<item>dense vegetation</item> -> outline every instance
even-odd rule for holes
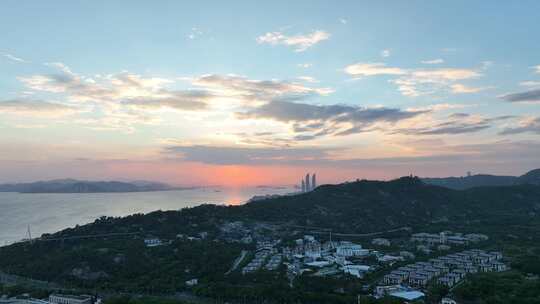
[[[174,292],[184,287],[185,281],[195,278],[205,278],[202,282],[222,280],[224,274],[230,267],[233,260],[241,250],[233,244],[224,244],[219,242],[203,241],[198,242],[182,241],[173,241],[170,245],[150,248],[146,248],[141,239],[131,239],[92,241],[71,241],[63,243],[42,242],[33,244],[23,244],[2,248],[2,271],[9,273],[23,274],[29,277],[47,281],[52,281],[67,287],[72,287],[142,293],[143,294],[168,293]]]
[[[479,274],[468,280],[454,291],[455,298],[461,303],[490,304],[536,304],[540,303],[540,280],[536,277],[529,277],[517,272],[509,272],[505,273],[499,273]]]

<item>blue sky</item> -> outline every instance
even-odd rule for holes
[[[65,177],[94,178],[149,178],[184,184],[218,183],[216,172],[231,169],[238,183],[278,183],[264,178],[286,168],[290,182],[307,169],[325,172],[329,183],[356,177],[390,178],[413,172],[419,175],[459,175],[466,171],[515,174],[540,165],[540,159],[534,154],[540,143],[540,41],[537,37],[539,1],[524,1],[504,3],[460,1],[445,2],[425,1],[278,1],[266,2],[244,1],[5,1],[0,12],[0,144],[7,148],[0,152],[0,181]],[[187,177],[177,172],[193,167],[199,174]],[[254,180],[254,172],[268,173]]]

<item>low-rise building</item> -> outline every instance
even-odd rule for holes
[[[363,278],[366,273],[370,271],[370,267],[366,265],[346,265],[342,267],[342,269],[344,272],[354,276],[358,278]]]
[[[408,280],[410,285],[413,286],[419,286],[421,287],[426,286],[429,280],[429,279],[428,275],[424,274],[416,273],[414,273],[410,275]]]
[[[394,274],[390,273],[390,274],[385,275],[383,279],[384,284],[389,285],[398,285],[404,282],[404,279],[399,275]]]
[[[395,292],[388,294],[393,297],[394,297],[408,301],[413,301],[418,300],[424,297],[426,295],[425,294],[419,291],[415,290],[412,290],[408,291],[401,291]]]
[[[390,246],[391,244],[389,240],[384,238],[376,238],[371,241],[372,245],[379,246]]]
[[[458,303],[454,300],[450,298],[445,297],[441,299],[441,304],[456,304]]]
[[[490,238],[486,235],[482,234],[471,233],[473,234],[467,234],[463,236],[466,238],[471,242],[475,242],[473,243],[484,241],[486,241]]]
[[[503,263],[498,261],[494,261],[493,263],[492,261],[492,268],[491,266],[492,271],[500,272],[508,270],[506,264]]]
[[[399,255],[404,258],[406,259],[410,259],[412,260],[416,258],[416,257],[412,252],[406,251],[400,251]]]
[[[443,276],[439,278],[438,279],[438,283],[442,285],[446,286],[450,288],[454,286],[455,283],[453,278],[452,278],[448,276]]]
[[[468,239],[464,237],[460,236],[448,236],[447,239],[447,243],[450,244],[460,245],[464,245],[468,243]]]
[[[163,245],[163,243],[160,239],[156,238],[147,238],[149,239],[145,239],[144,242],[147,247],[152,247],[159,246]]]
[[[369,250],[367,249],[363,249],[361,245],[352,243],[350,242],[342,242],[337,246],[336,250],[336,254],[339,256],[347,257],[360,256],[365,256],[369,255]]]
[[[457,274],[459,275],[461,279],[465,277],[467,273],[466,270],[465,270],[461,268],[456,268],[458,269],[454,269],[452,272]]]
[[[88,295],[75,295],[55,294],[51,294],[49,297],[49,302],[53,304],[92,304],[92,297]]]
[[[391,263],[399,261],[403,261],[405,259],[401,256],[385,255],[383,256],[378,258],[378,261],[384,263]]]
[[[386,296],[390,294],[391,293],[401,291],[407,291],[408,289],[403,286],[399,284],[393,284],[395,285],[383,286],[376,286],[374,292],[374,297],[377,298],[381,298]]]

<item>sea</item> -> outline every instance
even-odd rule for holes
[[[229,188],[225,187],[209,187],[167,191],[119,193],[49,194],[29,194],[5,192],[0,192],[0,246],[4,246],[28,237],[38,237],[45,233],[52,233],[67,228],[90,223],[102,216],[120,217],[136,213],[147,213],[158,210],[176,210],[208,203],[213,204],[236,205],[244,203],[254,196],[290,193],[296,191],[291,187],[272,187],[260,186],[256,187]]]

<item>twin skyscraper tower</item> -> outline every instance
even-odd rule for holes
[[[306,174],[305,179],[302,179],[301,183],[301,187],[302,193],[308,192],[314,190],[316,187],[316,175],[314,172],[312,176],[310,181],[310,173]]]

